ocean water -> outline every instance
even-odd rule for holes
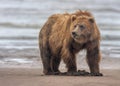
[[[120,0],[72,0],[0,0],[0,57],[1,59],[10,58],[39,58],[38,39],[38,34],[41,28],[49,16],[55,13],[74,12],[79,9],[83,10],[87,10],[91,12],[94,16],[99,27],[101,34],[102,38],[101,42],[101,46],[102,54],[104,58],[110,58],[108,57],[115,58],[120,58]],[[16,60],[17,59],[13,60],[16,61]]]

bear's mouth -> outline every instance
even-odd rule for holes
[[[79,36],[77,35],[73,35],[71,36],[75,39],[79,39]]]
[[[81,39],[85,38],[85,36],[81,34],[80,36],[78,35],[73,35],[73,38],[76,39]]]

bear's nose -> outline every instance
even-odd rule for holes
[[[77,36],[76,32],[72,32],[72,34],[74,37]]]

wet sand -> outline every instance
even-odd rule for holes
[[[40,53],[39,52],[38,50],[36,53],[32,52],[28,54],[26,53],[25,55],[25,52],[28,52],[28,48],[27,50],[21,50],[23,51],[18,53],[12,52],[14,53],[12,56],[12,53],[7,53],[7,57],[5,59],[4,57],[0,59],[0,86],[120,86],[120,64],[119,66],[120,59],[118,58],[110,58],[110,56],[106,54],[103,54],[100,65],[101,69],[101,71],[104,75],[103,77],[99,77],[83,76],[40,76],[43,74],[42,71],[42,63],[40,59],[39,55],[38,56],[36,55]],[[85,56],[83,53],[85,52],[81,52],[77,57],[77,61],[78,69],[84,69],[88,71],[89,70],[85,60]],[[60,65],[60,69],[61,71],[65,71],[65,64],[62,62]],[[29,51],[32,51],[30,48]],[[0,54],[3,54],[2,51]],[[22,57],[19,56],[23,55],[22,56]],[[36,54],[35,56],[33,55]],[[14,57],[15,56],[17,57]],[[35,58],[36,57],[38,58]]]
[[[84,76],[52,76],[54,75],[48,76],[41,76],[43,75],[41,65],[39,62],[36,62],[36,65],[30,65],[29,63],[23,64],[25,63],[18,64],[14,65],[16,64],[6,65],[8,64],[1,65],[0,70],[0,86],[120,86],[120,67],[119,65],[120,59],[114,58],[103,58],[101,64],[101,72],[105,75],[102,77]],[[88,67],[86,66],[84,60],[83,63],[78,62],[78,69],[84,69],[88,71]],[[60,69],[63,71],[65,71],[65,69],[62,62]]]
[[[120,86],[120,70],[116,69],[112,70],[114,69],[105,69],[101,71],[105,74],[104,75],[103,77],[94,77],[86,76],[88,77],[78,76],[41,76],[41,70],[39,69],[16,69],[18,70],[12,69],[2,69],[2,71],[0,71],[0,86]]]

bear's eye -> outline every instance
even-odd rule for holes
[[[85,29],[85,25],[79,25],[80,29]]]
[[[76,26],[78,25],[74,25],[74,28],[78,27]]]

